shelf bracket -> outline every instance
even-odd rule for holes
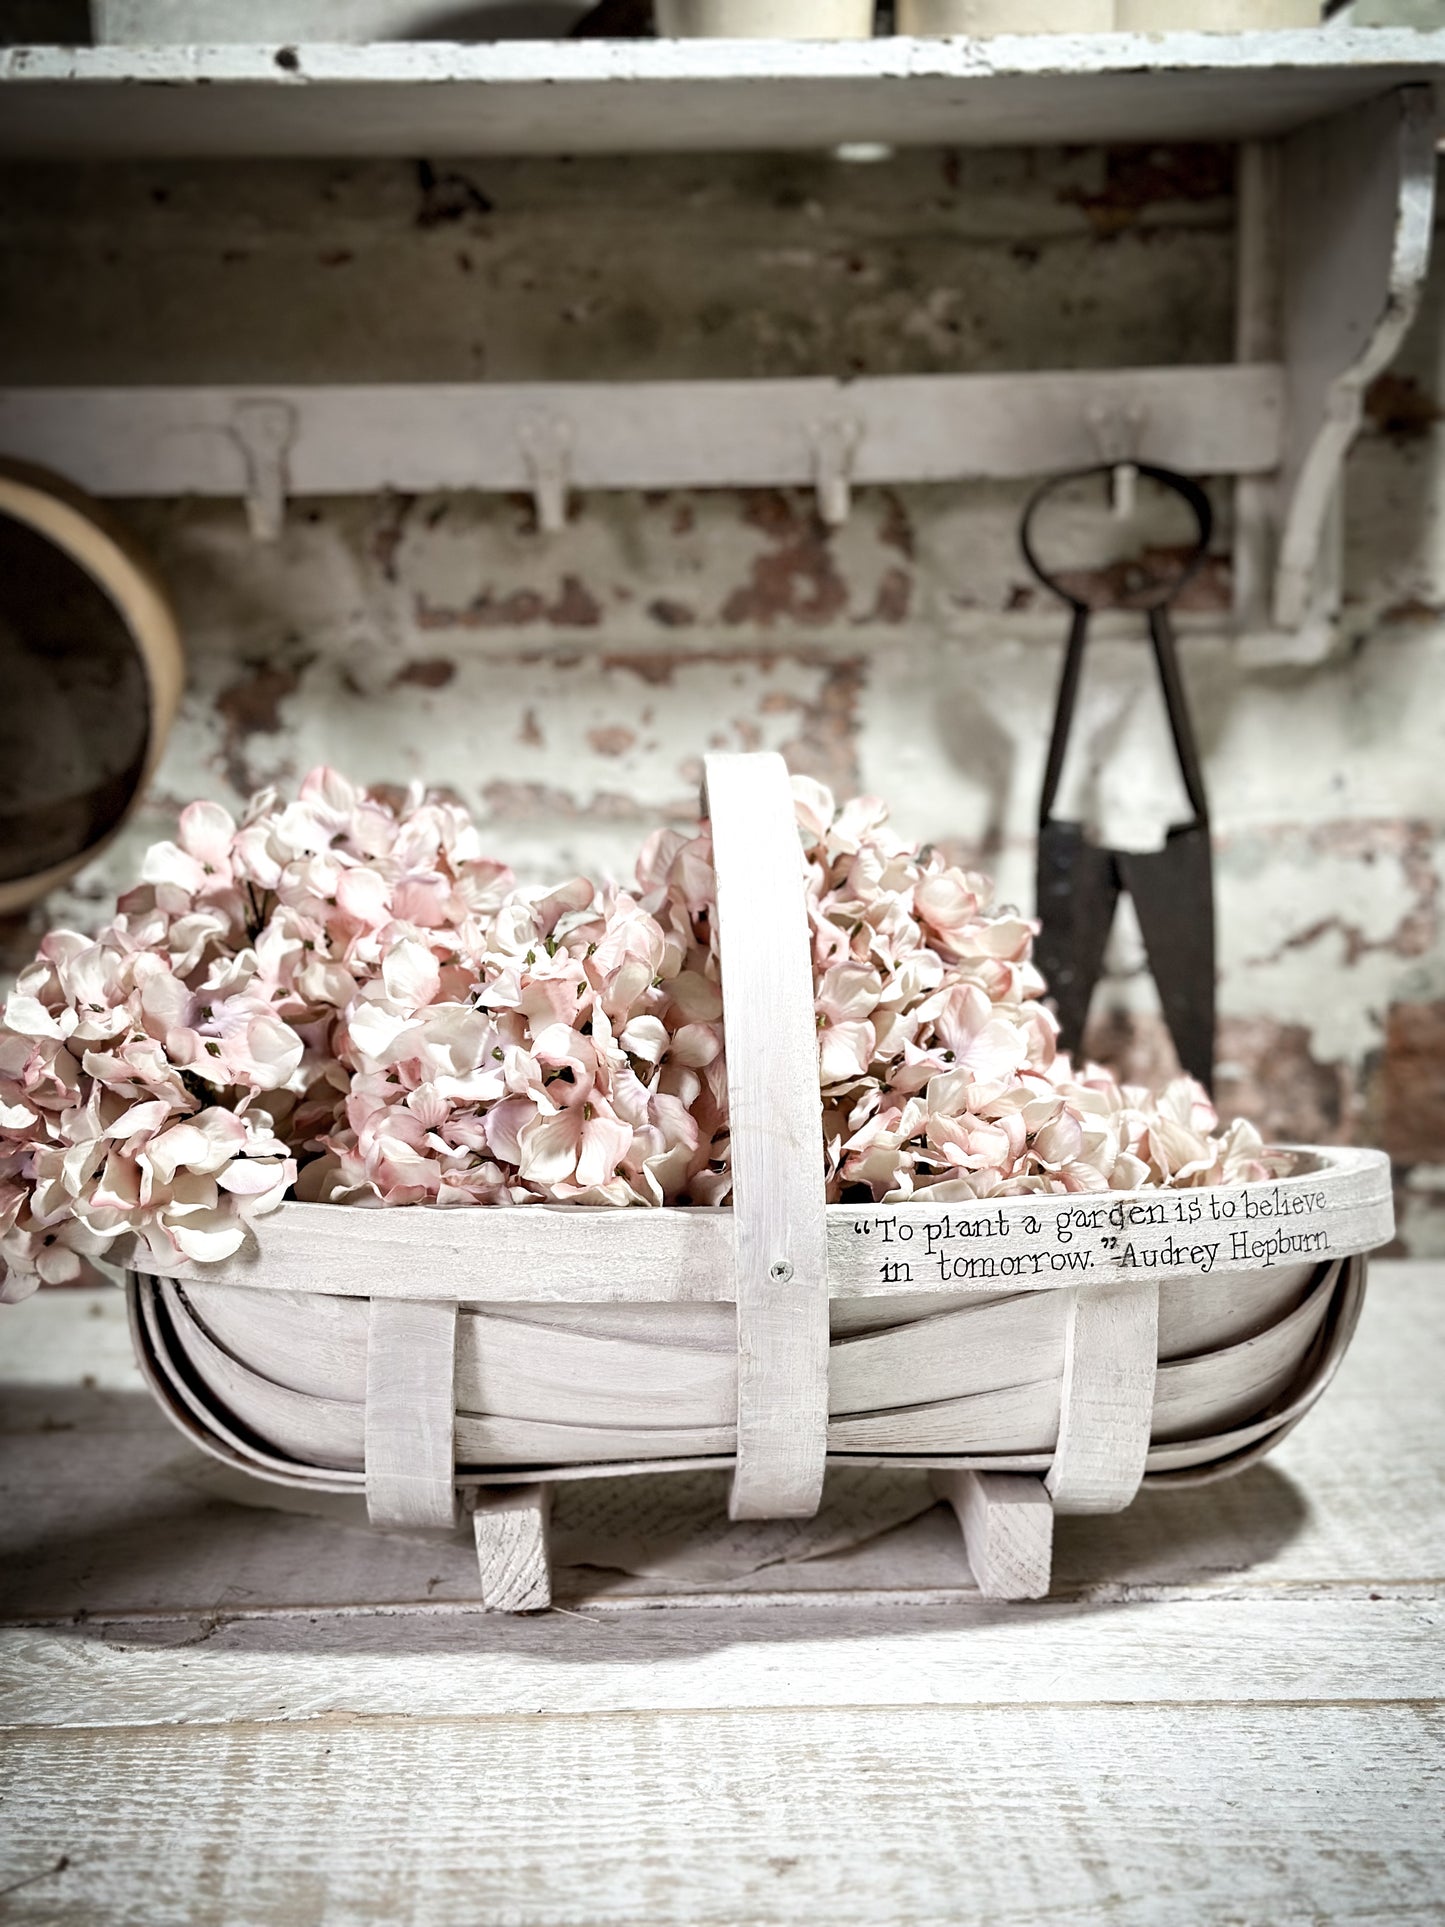
[[[1273,623],[1282,630],[1327,626],[1337,613],[1340,594],[1337,500],[1343,461],[1361,423],[1365,388],[1393,357],[1415,316],[1428,263],[1434,210],[1436,122],[1432,89],[1411,85],[1305,128],[1283,140],[1279,157],[1280,335],[1286,395],[1285,441],[1277,506],[1278,534],[1272,597]]]

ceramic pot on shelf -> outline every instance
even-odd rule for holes
[[[873,37],[875,0],[656,0],[656,31],[663,38],[717,37],[722,38],[766,38],[810,40],[861,39]]]

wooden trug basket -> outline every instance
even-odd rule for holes
[[[286,1486],[364,1491],[374,1525],[454,1529],[464,1500],[473,1516],[484,1606],[527,1611],[550,1603],[546,1526],[552,1480],[729,1466],[734,1518],[804,1518],[817,1511],[826,1461],[926,1467],[959,1516],[975,1580],[989,1597],[1039,1597],[1048,1591],[1053,1513],[1113,1513],[1147,1484],[1197,1484],[1247,1467],[1291,1430],[1331,1378],[1359,1317],[1367,1252],[1394,1231],[1388,1159],[1374,1150],[1300,1150],[1295,1173],[1275,1182],[1202,1190],[1031,1196],[960,1204],[826,1205],[811,955],[799,848],[786,767],[771,754],[708,758],[704,801],[713,822],[734,1177],[731,1208],[372,1208],[288,1203],[259,1223],[247,1248],[225,1263],[128,1283],[136,1350],[151,1387],[177,1426],[218,1458]]]

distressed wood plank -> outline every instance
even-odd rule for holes
[[[1417,1700],[1445,1695],[1441,1601],[1369,1601],[1318,1598],[1178,1600],[1123,1612],[1116,1605],[1039,1602],[1012,1609],[974,1599],[909,1608],[844,1601],[824,1613],[750,1604],[594,1620],[559,1614],[515,1621],[471,1611],[413,1617],[330,1615],[228,1620],[199,1632],[193,1620],[0,1631],[0,1725],[6,1728],[298,1723],[342,1714],[492,1720],[519,1715],[857,1706],[1151,1703]]]
[[[1159,1921],[1292,1923],[1432,1919],[1445,1886],[1445,1843],[1437,1824],[1442,1713],[1430,1704],[1344,1705],[1033,1707],[951,1707],[520,1717],[498,1720],[339,1717],[296,1727],[31,1731],[9,1737],[4,1765],[10,1801],[0,1867],[12,1921],[104,1920],[112,1927],[227,1927],[239,1920],[265,1927],[359,1920],[504,1921],[522,1924],[825,1920],[831,1923],[1109,1920],[1113,1927],[1155,1927]]]
[[[1279,464],[1284,371],[1276,365],[867,377],[846,383],[823,378],[599,383],[378,384],[0,389],[0,432],[11,455],[65,470],[98,494],[249,495],[253,486],[235,430],[248,409],[273,409],[286,435],[285,480],[287,495],[446,489],[531,490],[527,426],[539,416],[564,417],[570,430],[563,486],[572,489],[810,485],[815,479],[818,422],[841,418],[858,425],[850,483],[879,484],[1030,475],[1098,460],[1089,411],[1137,409],[1141,416],[1139,459],[1169,463],[1188,472],[1268,473]]]
[[[936,1471],[931,1475],[934,1490],[950,1504],[960,1523],[972,1575],[985,1598],[1000,1600],[1035,1600],[1048,1596],[1052,1563],[1053,1506],[1042,1482],[1035,1477],[962,1471]]]
[[[32,155],[373,155],[825,149],[844,141],[989,145],[1036,141],[1041,128],[1057,142],[1182,141],[1270,136],[1437,71],[1445,56],[1445,35],[1401,30],[1332,27],[1326,32],[1022,35],[992,37],[983,56],[970,39],[915,40],[896,35],[858,43],[592,41],[479,45],[306,46],[279,53],[273,46],[15,49],[0,53],[2,151]]]
[[[738,1357],[735,1472],[729,1509],[739,1519],[810,1517],[820,1501],[828,1439],[829,1276],[812,954],[804,887],[804,868],[788,770],[780,755],[770,753],[714,755],[705,758],[705,807],[710,817],[717,890],[718,946],[727,1055]]]
[[[540,1611],[552,1605],[552,1589],[549,1540],[552,1488],[546,1483],[505,1487],[479,1487],[474,1499],[473,1524],[479,1571],[481,1604],[489,1612],[512,1613]]]

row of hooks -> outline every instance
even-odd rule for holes
[[[245,500],[249,529],[256,540],[271,543],[282,535],[288,491],[288,458],[298,431],[295,408],[283,400],[248,398],[235,404],[229,431],[242,453],[245,470]],[[565,528],[573,484],[574,429],[565,414],[535,411],[521,417],[516,435],[541,533],[554,534]],[[858,453],[865,429],[859,417],[843,414],[819,420],[811,427],[811,468],[819,518],[828,527],[840,527],[849,519]],[[1093,404],[1085,412],[1100,461],[1114,467],[1113,506],[1119,516],[1133,513],[1135,468],[1148,410],[1136,405]]]

